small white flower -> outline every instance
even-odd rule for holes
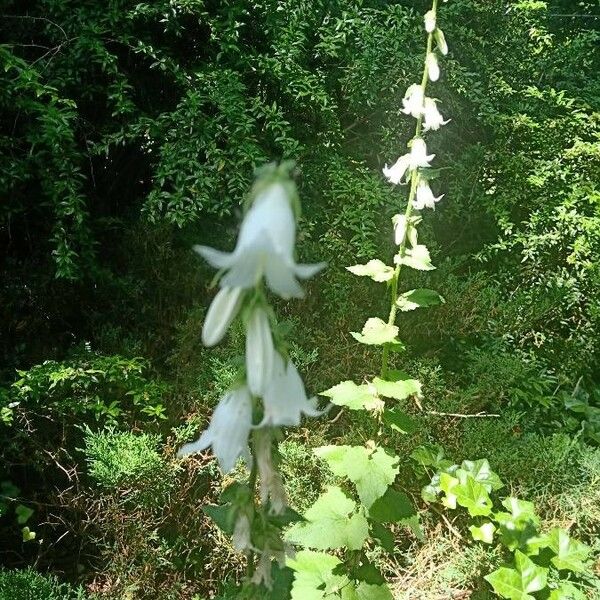
[[[213,346],[220,342],[231,323],[237,314],[241,304],[242,294],[243,290],[240,288],[233,288],[223,287],[215,296],[210,306],[205,319],[202,332],[202,341],[205,346]]]
[[[437,58],[434,52],[430,52],[427,56],[426,61],[426,65],[429,79],[433,82],[437,81],[440,76],[440,70]]]
[[[319,416],[323,413],[316,408],[316,398],[308,399],[303,382],[296,368],[290,360],[285,364],[283,358],[275,352],[273,375],[271,380],[267,385],[263,396],[264,416],[260,426],[299,426],[302,414],[310,416]]]
[[[285,299],[293,297],[302,298],[304,293],[296,278],[309,278],[324,267],[324,263],[309,265],[296,264],[293,254],[295,242],[296,224],[288,192],[281,183],[272,183],[259,194],[243,220],[235,249],[230,253],[224,252],[205,246],[195,246],[194,249],[200,254],[215,268],[228,270],[221,282],[222,287],[241,288],[245,289],[254,287],[264,275],[268,285],[273,292]]]
[[[262,307],[254,307],[248,321],[246,331],[246,374],[248,386],[254,396],[262,396],[267,382],[272,378],[275,350],[268,315]]]
[[[451,119],[445,120],[437,108],[437,105],[435,100],[431,98],[426,98],[425,102],[424,123],[424,130],[438,130],[443,125],[447,124]]]
[[[425,25],[425,29],[427,33],[432,33],[436,28],[436,15],[433,10],[429,10],[424,17]]]
[[[428,167],[430,166],[430,162],[435,156],[435,154],[427,155],[427,149],[425,141],[421,138],[415,138],[412,142],[410,156],[410,168],[413,169]]]
[[[232,541],[234,548],[240,552],[253,549],[251,542],[251,538],[250,534],[251,530],[251,524],[248,516],[244,513],[240,513],[237,518],[235,523]]]
[[[183,446],[177,454],[181,457],[202,451],[211,446],[222,470],[226,473],[233,469],[238,458],[243,457],[248,463],[250,459],[248,441],[249,434],[252,427],[252,403],[250,393],[246,385],[226,393],[220,401],[213,414],[209,425],[197,441]]]
[[[412,84],[407,90],[403,99],[403,106],[402,113],[409,114],[416,118],[423,114],[424,94],[422,86],[417,84]]]
[[[435,197],[427,181],[423,179],[420,179],[416,190],[416,198],[413,202],[413,207],[417,210],[422,210],[425,208],[435,209],[435,203],[439,202],[444,197],[443,193],[440,197]]]
[[[410,165],[410,156],[411,155],[407,154],[402,156],[397,160],[395,164],[388,168],[386,163],[383,170],[384,175],[391,183],[395,184],[399,184],[404,176]]]

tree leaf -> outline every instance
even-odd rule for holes
[[[492,586],[495,592],[504,598],[511,600],[535,600],[530,594],[545,588],[547,584],[547,574],[548,570],[537,565],[524,554],[516,549],[515,556],[516,568],[511,568],[503,567],[484,577]]]
[[[320,394],[330,398],[332,403],[338,406],[344,406],[352,410],[371,410],[381,407],[382,402],[377,396],[377,391],[374,386],[366,384],[358,385],[351,381],[344,381],[329,389]]]
[[[379,498],[384,495],[388,488],[394,481],[400,469],[397,465],[398,459],[389,455],[381,448],[377,448],[373,451],[362,446],[325,446],[314,450],[315,454],[326,461],[335,475],[348,478],[355,484],[359,497],[363,505],[368,509]]]
[[[382,345],[387,343],[400,344],[397,336],[399,330],[397,326],[388,324],[379,318],[373,317],[367,320],[363,328],[361,333],[351,332],[352,336],[361,343],[369,345]]]
[[[496,528],[494,524],[490,522],[487,522],[482,525],[478,527],[473,525],[468,527],[471,533],[474,540],[489,544],[493,543],[493,539]]]
[[[380,259],[373,259],[364,264],[360,264],[348,267],[345,269],[358,276],[367,276],[377,282],[386,282],[391,280],[394,275],[394,268],[386,265]]]
[[[445,300],[437,291],[425,288],[418,289],[414,289],[403,293],[396,299],[396,304],[400,310],[404,312],[414,310],[420,308],[424,308],[444,304]]]
[[[360,513],[356,513],[356,505],[340,488],[330,486],[305,513],[306,521],[293,525],[287,532],[285,536],[287,540],[305,547],[320,550],[346,548],[353,550],[361,549],[368,535],[368,523],[365,517]]]
[[[337,568],[342,564],[338,557],[323,553],[304,550],[297,552],[294,558],[288,558],[286,563],[295,573],[291,596],[291,600],[322,600],[336,597],[340,590],[347,586],[350,582],[347,576],[338,574]]]
[[[552,562],[557,569],[562,570],[569,570],[578,573],[584,572],[586,568],[585,562],[588,558],[590,554],[590,548],[584,544],[571,538],[565,529],[555,528],[548,533],[549,548],[557,555],[552,558]]]

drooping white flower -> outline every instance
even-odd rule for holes
[[[426,65],[429,79],[433,82],[437,81],[440,76],[440,70],[436,54],[433,52],[427,53],[426,61]],[[425,99],[424,103],[427,101]]]
[[[240,288],[235,288],[223,287],[215,296],[210,306],[205,319],[202,332],[202,341],[205,346],[213,346],[220,342],[229,326],[235,317],[241,305],[242,295],[243,290]]]
[[[290,360],[286,364],[280,355],[275,352],[274,361],[273,377],[267,385],[263,396],[264,416],[260,426],[299,426],[302,414],[309,416],[319,416],[323,413],[316,408],[316,398],[308,399],[303,382],[296,368]]]
[[[437,108],[437,105],[435,100],[431,98],[426,98],[425,102],[424,123],[424,130],[438,130],[443,125],[447,124],[451,119],[445,120]]]
[[[297,264],[293,256],[295,243],[296,223],[287,189],[280,183],[271,183],[259,194],[243,220],[235,249],[230,253],[224,252],[205,246],[195,246],[194,249],[200,254],[215,268],[228,270],[220,282],[222,287],[237,287],[245,289],[254,287],[264,275],[271,290],[283,298],[303,297],[304,293],[296,278],[309,278],[325,266],[324,263],[309,265]]]
[[[260,497],[263,504],[270,500],[270,513],[274,515],[278,515],[283,513],[287,505],[287,497],[281,476],[274,466],[273,461],[271,436],[269,430],[263,430],[259,432],[255,446],[255,453],[259,477],[260,489]]]
[[[437,47],[441,53],[441,54],[446,55],[448,54],[448,46],[446,41],[445,36],[442,30],[436,27],[434,34],[435,39]]]
[[[404,176],[410,165],[410,156],[411,155],[407,154],[400,157],[389,169],[386,163],[383,169],[384,176],[392,183],[395,184],[399,184]]]
[[[429,10],[424,17],[425,25],[425,29],[427,33],[432,33],[436,28],[436,15],[433,10]]]
[[[202,451],[211,446],[222,470],[226,473],[233,469],[238,458],[243,457],[248,463],[250,459],[248,444],[249,433],[252,427],[252,403],[250,393],[246,385],[236,389],[228,391],[220,401],[213,414],[209,425],[197,441],[183,446],[177,454],[181,457]]]
[[[248,386],[253,395],[262,396],[267,382],[272,378],[275,350],[268,315],[262,307],[257,306],[252,311],[248,320],[246,331],[246,374]]]
[[[425,208],[435,209],[435,203],[439,202],[443,198],[444,194],[440,195],[439,197],[435,197],[428,183],[425,179],[420,179],[417,186],[416,193],[416,197],[413,201],[413,207],[417,210],[422,210]]]
[[[423,114],[424,106],[423,108],[424,100],[424,92],[422,86],[417,84],[412,84],[407,90],[403,99],[403,106],[402,113],[409,114],[416,118],[417,118]]]
[[[425,141],[419,137],[413,139],[411,147],[410,158],[410,168],[413,169],[429,167],[430,166],[430,162],[435,156],[435,154],[427,155],[427,149]]]

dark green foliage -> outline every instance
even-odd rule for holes
[[[61,584],[55,576],[45,576],[31,569],[21,570],[8,570],[0,569],[0,597],[13,600],[85,600],[86,596],[81,588],[74,588],[66,584]]]

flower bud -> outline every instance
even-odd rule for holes
[[[448,55],[448,46],[446,42],[445,35],[441,29],[437,28],[434,33],[434,37],[438,48],[442,55]]]
[[[275,351],[268,315],[262,307],[254,307],[248,321],[246,331],[246,373],[248,386],[254,396],[262,396],[267,384],[273,376],[274,355]]]
[[[231,288],[227,287],[223,287],[215,296],[210,306],[205,319],[202,332],[202,340],[204,345],[208,347],[213,346],[220,342],[237,313],[241,304],[243,290],[237,287]]]
[[[425,29],[427,33],[432,33],[436,28],[436,15],[433,10],[429,10],[424,17],[425,25]]]
[[[430,81],[434,82],[438,80],[440,76],[440,70],[437,58],[434,52],[430,52],[427,56],[426,61],[426,65]]]

